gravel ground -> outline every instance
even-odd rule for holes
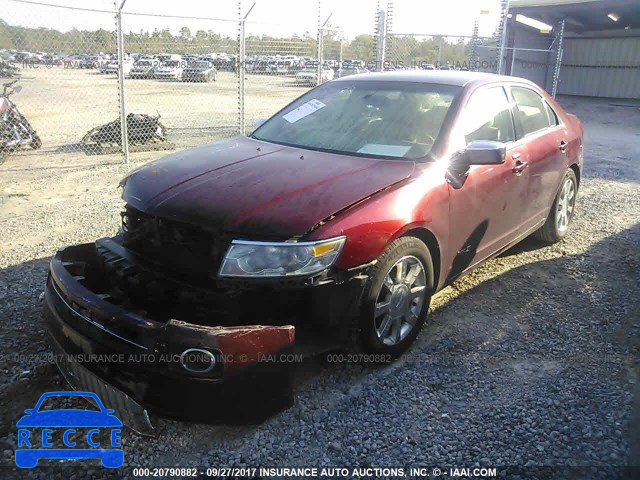
[[[586,127],[585,170],[572,229],[564,242],[546,247],[527,240],[435,296],[429,321],[416,343],[401,360],[383,367],[329,362],[319,357],[297,367],[295,406],[260,425],[239,427],[196,425],[160,420],[158,438],[145,438],[123,431],[125,459],[129,466],[382,466],[497,467],[498,474],[517,479],[519,472],[504,473],[507,465],[525,467],[523,478],[536,473],[545,478],[631,478],[632,472],[602,467],[640,465],[640,276],[640,170],[636,153],[640,147],[640,110],[636,107],[611,107],[604,101],[561,98],[561,103],[581,117]],[[65,383],[44,354],[48,351],[41,322],[39,297],[46,277],[47,260],[60,246],[92,240],[115,231],[121,205],[115,185],[127,169],[114,161],[93,157],[72,157],[63,163],[38,156],[11,157],[0,169],[0,345],[0,465],[13,466],[17,418],[45,391],[64,389]],[[37,478],[96,478],[123,474],[96,468],[36,469],[29,474]],[[599,466],[598,471],[531,470],[535,466]],[[3,467],[0,477],[24,477],[24,473]],[[138,163],[151,157],[138,155]]]

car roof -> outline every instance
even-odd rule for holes
[[[499,81],[514,82],[529,82],[520,78],[489,73],[481,72],[442,70],[406,70],[402,71],[378,72],[365,73],[351,76],[347,78],[334,80],[338,81],[384,81],[433,83],[459,86],[463,86],[471,82],[490,83]]]

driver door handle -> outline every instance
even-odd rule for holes
[[[528,162],[525,162],[518,160],[512,169],[512,173],[519,175],[528,167]]]
[[[562,140],[560,143],[559,147],[560,151],[564,153],[568,144],[566,141]]]

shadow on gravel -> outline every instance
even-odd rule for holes
[[[621,429],[625,443],[630,450],[627,459],[603,456],[599,461],[614,464],[640,465],[640,301],[640,223],[597,243],[583,253],[530,263],[513,269],[464,290],[465,277],[455,282],[463,292],[432,311],[433,324],[425,327],[417,345],[408,354],[437,368],[443,354],[447,360],[444,365],[469,363],[489,372],[500,371],[499,381],[509,383],[492,387],[493,398],[484,406],[506,404],[513,408],[525,397],[536,392],[551,399],[570,393],[573,400],[588,412],[601,412],[600,424],[609,440],[616,437],[616,430]],[[576,461],[594,463],[582,450],[580,444],[598,445],[598,441],[587,436],[574,438],[575,443],[561,448],[573,451]],[[506,258],[531,252],[546,245],[528,238],[499,257]],[[550,410],[545,415],[557,418],[558,429],[572,415],[576,422],[584,412],[566,410],[559,414]],[[563,392],[558,379],[566,374],[578,377],[573,391]],[[624,407],[626,422],[620,426],[609,419],[607,411]],[[470,276],[481,275],[491,268],[491,261]],[[630,410],[624,406],[624,393],[632,396]],[[618,397],[603,409],[604,398]],[[483,404],[482,398],[473,396],[476,405],[471,409]],[[583,376],[590,363],[598,367]],[[513,388],[521,389],[511,398]],[[458,392],[451,391],[452,398],[458,397]]]
[[[0,375],[0,438],[14,430],[15,423],[23,414],[24,409],[31,408],[43,392],[58,389],[64,385],[62,377],[53,363],[47,357],[48,347],[42,322],[42,311],[39,296],[43,291],[47,273],[49,258],[42,258],[13,266],[0,270],[0,341],[2,348],[0,355],[1,362]]]

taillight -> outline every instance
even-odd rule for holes
[[[9,102],[4,98],[0,98],[0,114],[5,112],[8,110],[9,106]]]

